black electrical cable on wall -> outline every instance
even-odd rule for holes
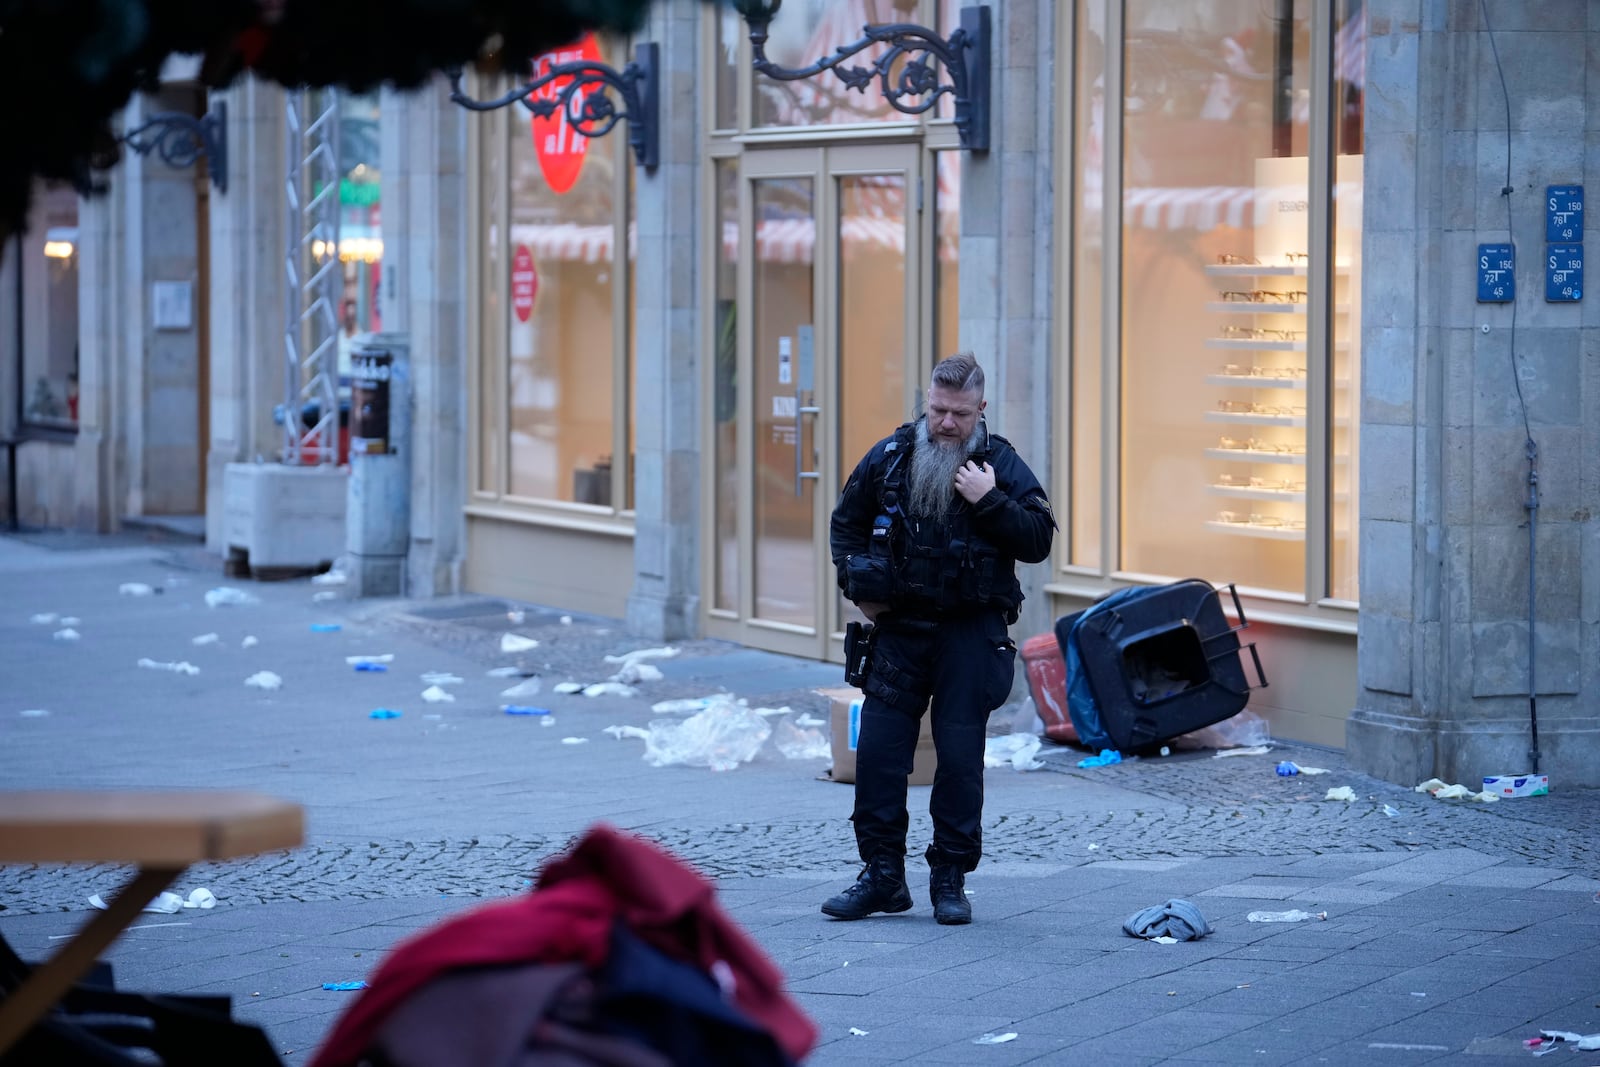
[[[1529,550],[1528,585],[1528,694],[1531,738],[1529,754],[1532,773],[1538,773],[1540,757],[1538,737],[1536,687],[1536,542],[1539,501],[1537,460],[1538,447],[1532,435],[1517,365],[1515,335],[1517,316],[1517,299],[1512,299],[1509,344],[1512,375],[1525,432],[1525,455],[1528,466],[1527,481],[1528,493],[1523,505],[1528,512]],[[1511,199],[1512,191],[1512,139],[1509,94],[1485,0],[1478,0],[1484,29],[1488,38],[1502,90],[1506,122],[1506,176],[1501,192],[1506,208],[1508,237],[1513,249],[1513,268],[1516,262],[1516,247]]]

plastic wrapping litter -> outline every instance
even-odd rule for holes
[[[453,694],[436,685],[425,689],[421,695],[422,699],[430,703],[454,702],[456,698]]]
[[[1325,796],[1324,800],[1337,801],[1352,802],[1357,798],[1352,788],[1348,786],[1342,786],[1340,787],[1330,788]]]
[[[500,646],[501,653],[514,654],[529,651],[539,646],[539,642],[535,639],[528,638],[514,633],[504,633],[501,639]]]
[[[662,680],[664,676],[660,669],[649,663],[637,662],[624,663],[617,673],[611,676],[610,681],[625,685],[636,685],[642,682],[650,682]]]
[[[830,739],[819,729],[798,727],[795,721],[785,719],[778,723],[774,732],[774,743],[780,753],[787,759],[821,759],[832,758]]]
[[[1005,736],[988,738],[985,745],[984,767],[1001,767],[1009,765],[1018,771],[1029,771],[1043,768],[1046,764],[1033,758],[1042,745],[1037,735],[1027,733],[1017,733]]]
[[[119,585],[119,594],[128,596],[143,597],[152,595],[155,591],[152,586],[145,583],[135,582],[129,582]]]
[[[221,606],[247,606],[260,604],[259,598],[252,594],[236,588],[223,586],[209,590],[205,595],[205,600],[208,607],[215,608]]]
[[[501,696],[515,700],[529,697],[539,694],[542,690],[542,680],[536,676],[524,680],[502,691]]]
[[[674,647],[667,646],[638,649],[630,651],[621,655],[608,655],[604,657],[605,662],[625,667],[631,664],[637,664],[649,659],[670,658],[679,655],[679,650]]]
[[[39,613],[30,616],[29,622],[36,625],[50,625],[56,623],[59,616],[55,613]]]
[[[1255,747],[1268,744],[1271,739],[1267,721],[1247,709],[1227,719],[1198,731],[1176,737],[1171,743],[1174,748],[1214,748]]]
[[[688,698],[658,701],[652,705],[651,710],[659,714],[691,714],[705,709],[714,703],[728,698],[718,695],[713,695],[699,698]]]
[[[659,767],[677,764],[709,768],[716,771],[730,770],[753,759],[773,730],[767,720],[752,710],[729,701],[720,701],[683,720],[656,720],[650,724],[645,736],[644,762]]]
[[[79,632],[71,628],[66,628],[53,633],[53,639],[60,641],[76,641],[80,639]]]
[[[1310,913],[1296,909],[1282,912],[1254,911],[1247,914],[1247,921],[1254,923],[1287,923],[1307,921],[1313,919],[1326,920],[1328,912]]]
[[[247,678],[244,684],[248,687],[259,688],[265,690],[278,690],[282,684],[282,678],[274,672],[263,670]]]
[[[200,673],[200,668],[185,661],[177,662],[161,662],[146,658],[141,658],[137,665],[142,668],[169,671],[189,675],[196,675]]]
[[[207,633],[192,638],[191,644],[198,646],[216,644],[220,642],[220,636],[215,633]]]
[[[630,686],[621,683],[608,681],[587,686],[582,689],[583,695],[588,697],[609,696],[632,697],[637,695],[637,690]]]

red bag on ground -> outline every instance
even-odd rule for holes
[[[1077,743],[1078,737],[1067,710],[1066,695],[1066,668],[1059,642],[1052,632],[1027,639],[1021,648],[1030,690],[1037,713],[1045,726],[1045,737],[1059,743]]]

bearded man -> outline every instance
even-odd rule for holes
[[[874,625],[864,677],[852,821],[864,869],[855,883],[822,905],[824,915],[854,920],[879,912],[902,912],[913,907],[905,876],[908,782],[923,713],[931,714],[937,765],[929,806],[935,833],[926,853],[934,918],[943,925],[972,921],[963,879],[980,860],[986,718],[1008,697],[1014,680],[1016,648],[1008,633],[1024,597],[1014,571],[1016,562],[1036,563],[1048,558],[1056,526],[1048,499],[1035,476],[1008,442],[986,430],[983,371],[969,352],[944,358],[932,371],[924,415],[873,446],[851,474],[831,519],[831,553],[843,592]]]

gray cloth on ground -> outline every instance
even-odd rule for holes
[[[1213,931],[1197,907],[1192,902],[1182,899],[1170,899],[1162,905],[1148,907],[1138,912],[1125,921],[1123,928],[1128,935],[1148,939],[1169,936],[1181,941],[1200,939]]]

